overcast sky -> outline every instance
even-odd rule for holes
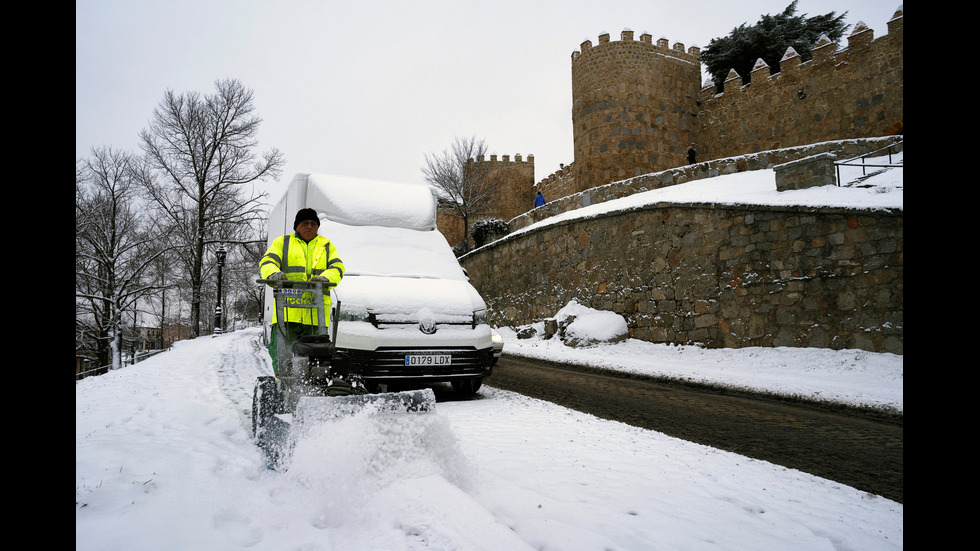
[[[754,24],[762,14],[779,14],[792,0],[502,0],[483,2],[460,0],[76,0],[76,159],[87,157],[93,147],[106,146],[138,153],[137,134],[144,128],[166,91],[213,93],[216,79],[235,78],[254,91],[254,105],[263,122],[259,130],[260,150],[277,147],[288,160],[280,181],[269,183],[266,189],[276,196],[296,172],[318,172],[420,184],[424,154],[442,152],[456,136],[484,138],[492,154],[534,156],[537,181],[573,160],[571,117],[571,55],[585,39],[594,42],[606,31],[617,41],[623,28],[690,46],[704,47],[743,23]],[[799,0],[797,14],[847,13],[846,23],[865,22],[879,38],[887,33],[887,22],[902,3],[894,0]]]

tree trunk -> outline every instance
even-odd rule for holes
[[[193,264],[191,274],[192,299],[191,308],[191,320],[192,338],[201,335],[201,311],[202,289],[202,274],[204,242],[203,235],[198,240],[195,246]]]

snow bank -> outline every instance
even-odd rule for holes
[[[580,304],[577,300],[573,299],[555,315],[560,324],[570,318],[575,318],[564,328],[564,338],[566,343],[591,344],[602,342],[612,342],[622,340],[628,336],[628,326],[624,317],[613,312],[596,310]]]

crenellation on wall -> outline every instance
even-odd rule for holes
[[[780,61],[781,72],[783,75],[790,74],[794,74],[798,71],[799,67],[802,62],[802,58],[791,45],[787,49]]]
[[[852,51],[858,48],[865,47],[869,45],[873,42],[874,36],[873,30],[862,21],[858,21],[855,25],[854,29],[847,39],[848,43],[848,50]]]
[[[683,42],[676,42],[671,46],[668,38],[660,37],[654,45],[651,34],[645,32],[640,35],[640,40],[636,41],[632,30],[624,29],[621,33],[619,42],[635,42],[652,46],[653,47],[643,51],[675,54],[680,53],[683,60],[699,63],[700,48],[693,46],[687,49]],[[580,50],[573,52],[573,60],[581,59],[587,50],[594,50],[603,45],[616,43],[616,41],[611,41],[609,33],[605,32],[598,35],[598,44],[594,44],[591,40],[587,39],[580,43]]]
[[[761,58],[759,58],[754,65],[750,73],[750,77],[753,83],[757,82],[757,77],[761,83],[762,82],[768,81],[771,74],[771,67]],[[762,75],[764,71],[766,75]]]
[[[741,81],[742,83],[742,78],[735,69],[731,69],[724,80],[724,84],[725,92],[731,94],[738,93],[742,88]],[[714,97],[722,97],[720,95]]]
[[[486,163],[521,164],[523,163],[533,165],[534,161],[534,154],[528,155],[527,159],[524,159],[520,153],[514,154],[514,158],[512,161],[509,155],[501,155],[498,161],[498,154],[491,154],[489,160],[485,159],[485,155],[479,155],[476,159],[472,158],[467,160],[467,164],[474,163]]]
[[[900,6],[893,15],[891,19],[887,21],[888,33],[893,34],[900,31],[903,26],[903,6]]]
[[[824,34],[818,40],[812,49],[812,61],[818,64],[825,62],[830,61],[837,52],[837,45]]]

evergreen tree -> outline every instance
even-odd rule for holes
[[[765,14],[753,27],[743,24],[735,28],[727,37],[713,39],[701,52],[701,59],[716,86],[721,90],[729,71],[733,69],[743,78],[743,84],[749,84],[751,71],[758,59],[763,59],[775,73],[779,71],[779,62],[790,46],[806,61],[812,59],[812,48],[820,37],[825,34],[833,43],[837,44],[848,27],[844,22],[847,11],[838,16],[834,12],[809,18],[805,14],[795,15],[798,0],[794,0],[782,13],[775,15]]]

